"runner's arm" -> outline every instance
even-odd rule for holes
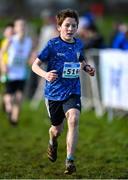
[[[1,71],[3,75],[7,73],[7,66],[4,62],[3,57],[4,57],[4,53],[7,52],[8,48],[10,44],[10,42],[8,39],[7,42],[1,47],[0,54],[0,63]]]
[[[80,61],[81,69],[88,73],[90,76],[94,76],[95,74],[95,68],[94,68],[90,65],[88,64],[86,59],[82,56],[80,56]]]
[[[38,75],[46,79],[47,81],[52,82],[52,81],[56,80],[56,79],[58,76],[55,70],[50,71],[48,72],[44,70],[40,67],[42,63],[42,61],[38,58],[36,58],[32,65],[32,71],[36,73]]]

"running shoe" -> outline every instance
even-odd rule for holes
[[[65,163],[66,167],[65,172],[63,173],[68,174],[69,174],[69,175],[73,173],[74,172],[76,172],[76,167],[73,160],[70,160],[66,159],[66,165]]]
[[[48,147],[47,154],[50,161],[55,162],[57,158],[57,150],[58,144],[56,140],[53,144],[52,146],[49,142]]]

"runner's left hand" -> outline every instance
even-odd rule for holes
[[[95,74],[95,68],[91,67],[90,65],[86,65],[84,69],[85,73],[86,71],[90,76],[94,76]]]

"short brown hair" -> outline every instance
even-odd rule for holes
[[[60,11],[59,11],[57,15],[56,16],[57,25],[60,25],[61,26],[63,22],[67,17],[74,18],[75,18],[75,19],[77,23],[78,26],[79,22],[79,16],[77,11],[76,10],[68,9],[64,9]]]

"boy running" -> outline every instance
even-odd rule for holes
[[[79,119],[81,108],[81,104],[80,97],[81,93],[80,86],[79,70],[82,69],[89,73],[92,76],[94,76],[95,70],[89,65],[85,61],[82,50],[83,50],[83,44],[79,39],[74,37],[77,30],[79,21],[77,12],[71,9],[64,9],[59,12],[56,17],[57,23],[57,28],[59,32],[59,37],[54,38],[48,41],[47,45],[41,52],[35,60],[32,66],[32,70],[37,74],[42,77],[46,79],[45,92],[46,104],[51,122],[51,126],[49,130],[49,137],[48,154],[48,158],[53,162],[55,162],[57,158],[57,145],[58,147],[57,138],[61,134],[63,127],[65,117],[67,119],[68,129],[66,142],[67,144],[67,150],[66,165],[65,174],[71,174],[77,170],[74,163],[74,154],[78,136],[78,129]],[[40,67],[43,62],[47,62],[47,72]]]

